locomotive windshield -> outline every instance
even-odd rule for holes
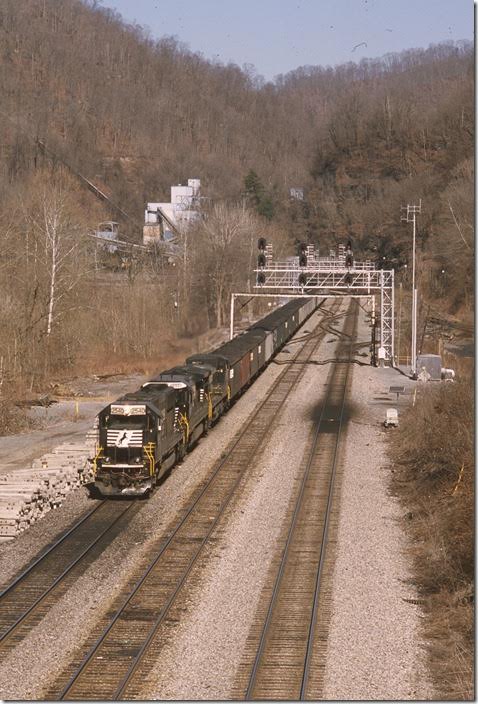
[[[125,428],[138,429],[143,429],[147,427],[147,416],[120,416],[112,415],[105,418],[105,425],[112,429],[121,429]]]

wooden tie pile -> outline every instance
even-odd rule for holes
[[[0,474],[0,541],[11,540],[50,510],[60,506],[66,494],[80,485],[92,480],[91,465],[87,460],[94,456],[97,436],[97,431],[93,429],[87,433],[85,440],[75,443],[65,443],[57,447],[52,451],[33,461],[31,468],[13,470],[8,473]]]

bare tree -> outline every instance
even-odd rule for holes
[[[53,326],[60,316],[68,312],[68,296],[78,285],[86,273],[83,267],[79,266],[78,252],[83,241],[81,226],[73,221],[71,215],[68,211],[65,194],[57,187],[52,189],[43,189],[38,198],[38,209],[28,215],[31,222],[34,240],[37,245],[36,254],[37,260],[35,264],[44,277],[46,285],[46,304],[44,313],[46,327],[45,331],[47,336],[51,335]]]
[[[196,232],[192,245],[194,256],[191,264],[199,281],[211,315],[211,323],[220,327],[225,325],[230,294],[234,287],[244,289],[249,275],[251,241],[256,237],[258,229],[257,222],[251,213],[239,206],[229,206],[224,203],[219,203],[214,205]]]

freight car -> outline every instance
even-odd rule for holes
[[[143,384],[136,392],[126,394],[104,408],[98,415],[99,439],[96,455],[93,461],[96,488],[104,496],[133,495],[147,495],[168,469],[181,460],[192,447],[243,393],[317,306],[317,299],[294,299],[268,315],[245,332],[208,353],[191,355],[184,364],[165,371]]]

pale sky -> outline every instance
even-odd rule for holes
[[[449,40],[474,40],[474,3],[470,0],[100,0],[101,5],[117,10],[126,22],[138,24],[148,29],[153,37],[174,36],[192,51],[201,53],[206,59],[227,63],[232,62],[242,67],[246,64],[253,64],[257,72],[267,80],[303,65],[333,66],[351,61],[358,62],[363,58],[374,58],[412,48],[426,48],[430,45]]]

